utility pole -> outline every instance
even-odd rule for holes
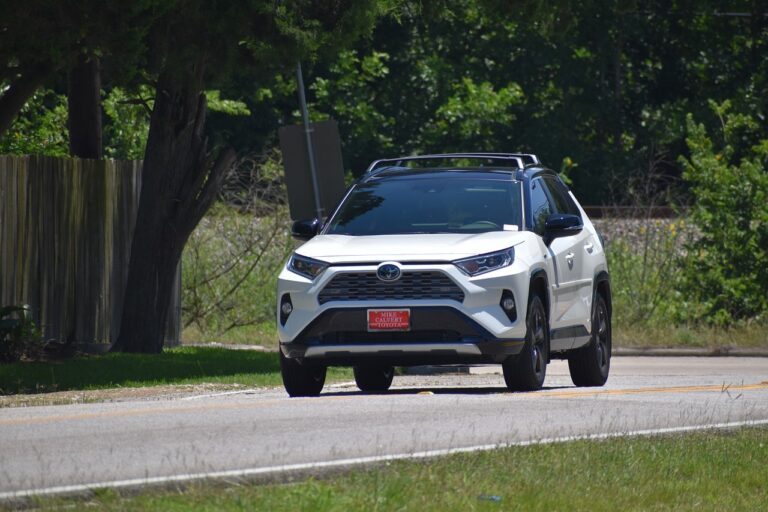
[[[297,69],[296,73],[300,106],[302,114],[305,135],[306,145],[314,195],[316,215],[317,219],[322,222],[323,216],[323,211],[320,200],[320,196],[314,150],[312,140],[312,129],[310,125],[302,72],[301,63],[297,61]]]

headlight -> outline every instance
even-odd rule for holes
[[[307,278],[313,280],[329,266],[327,263],[302,256],[294,253],[288,263],[288,269],[295,273]]]
[[[454,261],[453,264],[455,265],[465,273],[470,276],[475,276],[496,270],[511,265],[514,261],[514,248],[509,248],[501,251],[485,254],[469,258]]]

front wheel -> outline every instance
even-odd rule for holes
[[[502,364],[505,381],[508,388],[514,391],[532,391],[541,389],[545,379],[549,353],[549,326],[543,302],[538,295],[534,295],[529,301],[526,323],[526,338],[524,348],[517,356]]]
[[[604,385],[607,380],[609,374],[611,354],[611,331],[610,318],[606,302],[600,293],[595,296],[592,324],[592,338],[587,346],[577,350],[569,357],[568,361],[571,378],[574,384],[579,387],[600,386]]]
[[[301,397],[318,396],[323,388],[326,376],[326,366],[316,366],[302,365],[297,360],[286,358],[280,351],[280,365],[283,382],[286,392],[292,397]]]
[[[353,370],[356,383],[360,390],[366,392],[382,392],[388,390],[393,380],[394,370],[393,366],[355,366]]]

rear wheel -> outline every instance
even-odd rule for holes
[[[360,390],[366,392],[379,392],[388,390],[393,380],[394,370],[393,366],[382,366],[367,365],[363,366],[355,366],[353,370],[356,383]]]
[[[592,325],[592,336],[589,344],[570,355],[568,360],[570,373],[573,383],[578,387],[599,386],[604,385],[609,375],[611,352],[611,325],[607,305],[602,295],[596,294],[594,302]]]
[[[534,295],[529,301],[526,323],[527,328],[524,349],[515,357],[502,364],[505,381],[509,389],[515,391],[531,391],[540,389],[543,385],[546,374],[546,367],[549,356],[549,327],[543,302],[538,295]]]
[[[297,360],[286,358],[280,351],[280,364],[282,377],[284,386],[290,397],[299,397],[318,396],[323,388],[326,376],[326,366],[316,366],[302,365]]]

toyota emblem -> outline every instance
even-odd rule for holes
[[[383,263],[378,266],[377,271],[377,276],[380,280],[389,282],[398,280],[401,276],[401,270],[399,266],[393,263]]]

